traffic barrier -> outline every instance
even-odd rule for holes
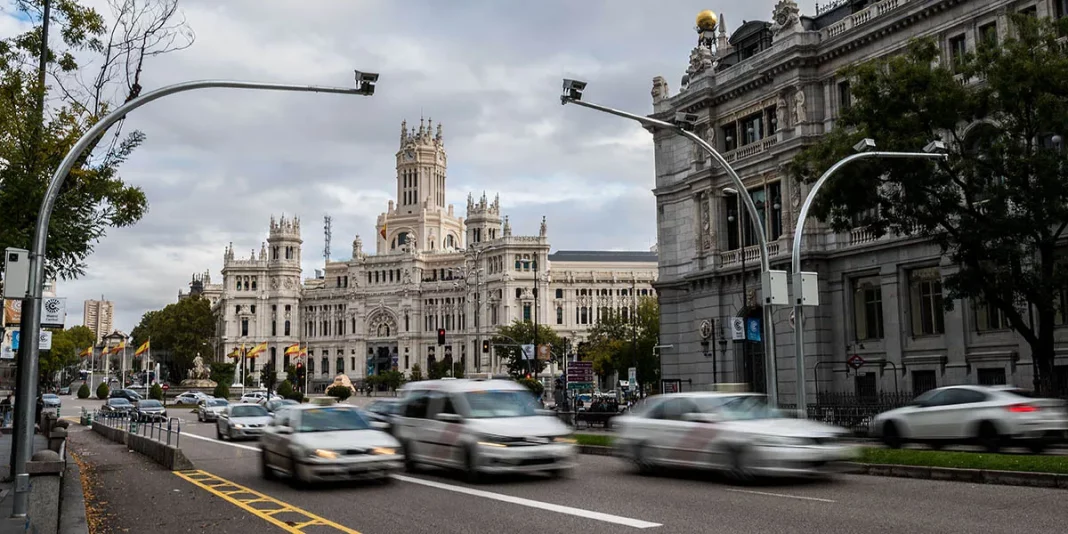
[[[93,431],[113,441],[124,444],[131,450],[143,454],[171,471],[195,469],[195,467],[178,446],[180,434],[180,418],[170,418],[164,427],[162,419],[145,423],[137,420],[127,414],[113,414],[98,412],[92,418],[94,422],[92,426]]]

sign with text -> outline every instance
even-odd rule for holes
[[[66,298],[60,298],[55,297],[43,299],[41,311],[41,328],[64,328],[66,316]]]
[[[730,322],[731,339],[734,341],[741,341],[745,340],[745,320],[741,317],[731,317]]]
[[[7,325],[18,325],[21,320],[21,314],[22,300],[4,300],[4,323]]]

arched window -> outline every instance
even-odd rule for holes
[[[556,310],[556,324],[558,325],[562,325],[563,323],[563,308],[561,307],[557,307]]]
[[[269,349],[270,357],[270,362],[271,366],[277,370],[276,361],[276,347],[272,347]]]
[[[340,374],[344,374],[344,358],[340,356],[338,356],[336,362],[336,373],[340,375]]]
[[[325,356],[321,358],[322,370],[322,375],[329,375],[329,369],[328,371],[329,364],[329,359]]]
[[[291,322],[287,319],[284,324],[284,335],[286,336],[290,336],[291,334]]]

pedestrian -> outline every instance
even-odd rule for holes
[[[13,394],[8,394],[0,403],[0,413],[2,413],[2,426],[10,426],[12,417]]]

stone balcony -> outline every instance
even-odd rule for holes
[[[760,266],[760,253],[759,246],[749,246],[742,249],[736,249],[723,252],[720,252],[721,266],[725,268],[734,266],[736,264],[741,265],[744,252],[744,263],[747,265]],[[768,251],[769,259],[773,259],[782,254],[788,254],[789,250],[785,245],[787,237],[783,236],[776,240],[768,243]]]
[[[876,3],[863,10],[848,16],[837,22],[827,27],[821,31],[823,40],[829,40],[844,34],[855,28],[865,25],[893,10],[911,3],[915,3],[922,0],[885,0]]]
[[[767,151],[778,143],[778,138],[775,134],[762,140],[725,153],[723,155],[727,162],[732,164],[738,161],[752,157]]]

